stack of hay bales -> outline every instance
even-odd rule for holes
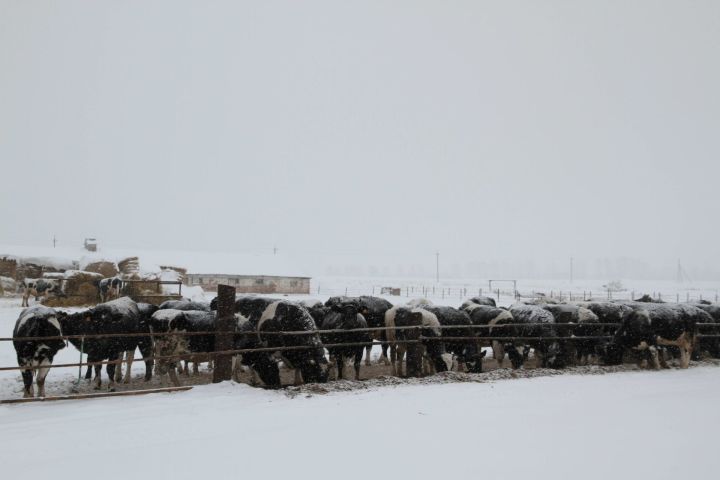
[[[63,283],[62,281],[64,297],[49,297],[43,303],[48,306],[55,307],[63,307],[89,305],[93,305],[98,302],[99,296],[98,283],[104,276],[98,273],[75,270],[69,270],[62,274]],[[57,278],[57,274],[46,274],[44,278]]]
[[[84,271],[89,272],[101,274],[103,277],[108,278],[114,277],[119,274],[119,270],[117,266],[114,262],[106,261],[95,261],[97,262],[88,263],[83,269]]]
[[[2,255],[0,258],[0,277],[5,277],[13,279],[17,279],[17,259],[11,256],[6,255]]]
[[[139,257],[129,257],[120,261],[119,261],[117,265],[124,278],[133,278],[133,276],[139,276],[140,269],[139,266]]]

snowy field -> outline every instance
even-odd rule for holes
[[[261,390],[229,382],[197,388],[184,393],[0,407],[0,447],[4,477],[74,478],[86,471],[107,479],[146,478],[302,478],[336,476],[345,479],[399,476],[403,478],[584,479],[652,478],[656,479],[713,478],[720,464],[713,438],[719,422],[720,368],[704,367],[685,371],[639,372],[597,376],[562,376],[481,384],[457,384],[405,386],[360,393],[340,393],[289,398],[281,392]]]

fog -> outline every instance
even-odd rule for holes
[[[0,244],[49,245],[54,234],[61,244],[80,244],[85,236],[97,237],[102,245],[158,249],[269,252],[332,257],[405,259],[433,272],[436,254],[469,275],[565,275],[571,256],[583,275],[674,276],[678,258],[693,278],[718,278],[720,270],[717,184],[720,165],[720,3],[712,1],[287,1],[0,1]]]

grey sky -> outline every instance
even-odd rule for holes
[[[713,1],[308,1],[0,1],[0,244],[46,244],[54,233],[65,242],[79,243],[84,236],[95,235],[107,244],[157,248],[253,251],[278,246],[288,252],[431,255],[437,249],[469,262],[524,258],[542,264],[550,259],[624,257],[673,262],[679,257],[702,267],[720,262],[717,188],[720,170],[720,3]]]

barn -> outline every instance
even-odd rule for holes
[[[310,277],[296,276],[254,275],[206,273],[188,273],[185,277],[185,284],[189,286],[200,286],[206,291],[216,291],[219,284],[234,286],[238,293],[255,293],[268,294],[272,293],[293,294],[310,294]]]
[[[188,257],[184,260],[188,270],[184,277],[184,283],[189,286],[200,286],[206,291],[216,291],[219,284],[225,284],[235,287],[238,293],[281,294],[310,294],[310,277],[302,267],[298,266],[292,257],[280,254],[208,253],[199,253]]]

